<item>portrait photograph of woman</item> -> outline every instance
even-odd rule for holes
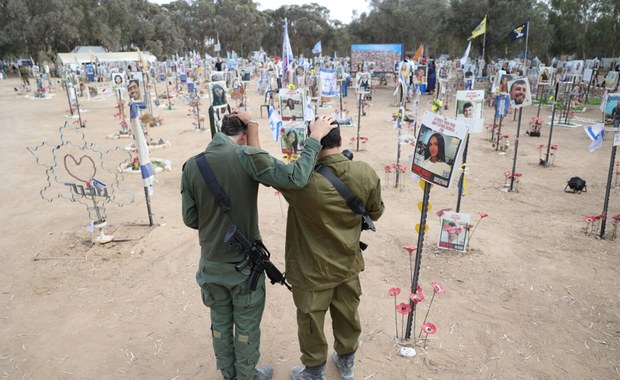
[[[213,82],[209,83],[209,91],[211,102],[212,107],[219,107],[227,105],[227,93],[226,86],[224,81],[217,82]]]

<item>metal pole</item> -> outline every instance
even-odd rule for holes
[[[148,215],[149,221],[149,226],[153,226],[154,224],[153,219],[153,215],[151,209],[150,201],[150,197],[148,193],[148,188],[146,187],[144,187],[145,198],[146,202]]]
[[[362,108],[362,101],[363,93],[360,91],[359,95],[358,116],[357,136],[356,148],[356,152],[359,151],[359,147],[360,129],[361,118]]]
[[[73,113],[72,105],[70,97],[70,92],[68,85],[69,82],[67,81],[65,81],[65,87],[67,95],[68,103],[69,103],[71,116],[73,116],[74,112]]]
[[[417,287],[419,276],[424,238],[429,201],[431,184],[424,182],[424,189],[421,214],[420,225],[416,252],[415,265],[411,286],[411,293],[415,294]],[[409,303],[411,307],[411,311],[408,316],[405,336],[405,340],[411,338],[411,333],[413,318],[415,311],[416,305],[411,299]]]
[[[519,141],[520,130],[521,124],[522,115],[522,111],[523,107],[519,108],[519,113],[515,143],[515,149],[513,161],[513,165],[511,175],[510,191],[512,192],[513,191],[514,179],[515,175],[517,158]]]
[[[465,176],[465,172],[467,157],[468,148],[470,133],[469,135],[469,131],[467,135],[463,156],[462,169],[458,184],[458,192],[456,210],[457,214],[460,210],[461,200],[463,191]]]
[[[399,109],[399,114],[397,118],[397,129],[398,133],[397,148],[397,158],[396,162],[397,166],[395,177],[395,188],[398,188],[399,184],[400,174],[400,168],[401,144],[401,140],[402,120],[405,110],[404,104]]]
[[[552,117],[549,135],[548,141],[547,148],[546,156],[544,164],[545,166],[548,165],[550,153],[550,149],[553,130],[554,124],[555,110],[556,112],[557,97],[559,89],[559,85],[560,84],[556,83],[555,90],[555,94],[553,100],[552,113]]]
[[[605,233],[606,221],[607,217],[610,192],[613,175],[613,170],[614,166],[617,146],[612,146],[610,165],[609,168],[608,177],[602,214],[600,234],[599,237],[603,240]],[[620,133],[619,131],[615,133]]]
[[[85,127],[82,121],[80,107],[77,91],[75,87],[74,86],[74,91],[76,99],[76,106],[78,114],[78,116],[80,124],[80,128],[84,128]]]

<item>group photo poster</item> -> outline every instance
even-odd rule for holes
[[[303,89],[299,89],[292,90],[283,88],[279,90],[280,113],[282,121],[293,121],[297,120],[304,121],[305,98]]]
[[[351,56],[350,67],[352,71],[358,67],[363,67],[365,62],[374,62],[373,69],[375,73],[392,73],[394,70],[394,62],[404,61],[404,44],[400,43],[394,44],[351,44]]]
[[[484,123],[483,118],[484,90],[470,90],[468,91],[457,91],[456,98],[456,120],[462,120],[469,126],[469,133],[482,133]]]
[[[442,116],[431,112],[425,112],[423,120],[416,141],[417,141],[412,166],[412,172],[424,180],[445,188],[449,188],[458,171],[455,169],[461,161],[462,152],[464,147],[464,141],[468,132],[468,126],[461,120],[454,120],[446,119]]]
[[[441,225],[438,243],[438,248],[443,249],[450,249],[465,252],[469,236],[469,232],[467,225],[469,224],[470,218],[469,214],[449,212],[443,212],[441,220]]]

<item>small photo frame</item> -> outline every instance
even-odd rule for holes
[[[304,121],[304,112],[305,108],[303,91],[299,89],[295,90],[280,89],[279,94],[280,114],[283,121],[293,121],[297,120]]]
[[[215,82],[210,82],[208,85],[211,102],[211,106],[216,107],[222,107],[228,105],[227,98],[227,89],[225,81],[217,81]]]
[[[424,180],[445,188],[449,188],[456,171],[454,169],[461,160],[463,141],[467,134],[468,128],[466,124],[459,120],[452,120],[446,119],[442,116],[426,111],[416,141],[417,141],[413,157],[412,172]]]
[[[145,93],[143,81],[138,79],[130,79],[127,83],[127,91],[128,95],[132,102],[136,103],[144,103],[144,95]]]
[[[306,137],[306,129],[303,122],[293,124],[291,127],[283,127],[281,130],[281,147],[282,153],[287,154],[300,154],[303,150],[305,145]]]
[[[531,92],[528,79],[521,77],[513,80],[509,82],[509,92],[511,101],[511,105],[515,108],[519,108],[532,105]]]
[[[361,94],[369,93],[371,88],[371,74],[367,72],[357,72],[356,75],[355,83],[356,87],[358,93],[363,93]]]
[[[555,68],[554,70],[554,68],[550,66],[545,66],[547,67],[541,67],[539,70],[538,76],[537,80],[538,84],[551,85],[553,85],[554,75]]]
[[[125,87],[125,75],[124,73],[120,73],[116,72],[118,73],[112,73],[111,76],[112,84],[113,88],[115,91],[124,87]]]
[[[473,90],[469,91],[457,91],[456,98],[456,120],[463,120],[468,125],[470,133],[481,133],[483,128],[483,118],[484,90]]]
[[[468,225],[471,217],[467,214],[462,213],[444,212],[441,219],[441,225],[438,244],[438,248],[455,250],[465,252],[469,235]]]

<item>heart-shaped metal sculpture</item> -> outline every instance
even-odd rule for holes
[[[79,181],[86,183],[90,181],[95,176],[96,172],[96,167],[94,162],[92,158],[87,155],[83,155],[77,161],[74,156],[70,154],[66,154],[64,157],[64,166],[68,174],[72,177]],[[80,178],[86,175],[86,179]]]

